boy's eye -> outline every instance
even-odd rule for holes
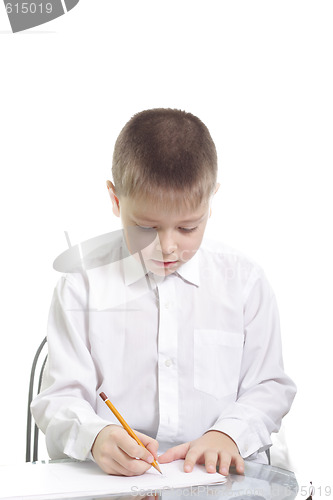
[[[144,231],[154,231],[158,230],[154,227],[148,226],[143,226],[136,224],[136,227],[141,230]],[[187,228],[183,227],[179,227],[179,230],[185,233],[190,233],[196,230],[197,228],[198,227]]]
[[[150,231],[154,230],[156,231],[154,227],[143,226],[137,225],[137,227],[141,230],[146,231]]]
[[[178,228],[183,232],[188,233],[195,231],[197,228],[198,227],[186,228],[180,227],[182,228]]]

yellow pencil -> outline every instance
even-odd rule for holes
[[[99,394],[109,408],[130,436],[140,445],[145,448],[143,444],[131,428],[117,410],[107,397],[103,391]],[[162,474],[162,473],[156,460],[152,461],[152,466]]]

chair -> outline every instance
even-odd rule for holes
[[[266,452],[267,457],[268,461],[269,466],[271,463],[271,458],[270,449],[267,449]]]
[[[33,427],[30,405],[34,397],[40,392],[43,374],[47,358],[47,352],[45,356],[45,351],[47,351],[47,338],[45,337],[42,341],[36,352],[32,365],[30,377],[28,400],[27,416],[26,439],[26,462],[38,461],[38,446],[39,430],[35,422]],[[38,381],[35,382],[35,377],[39,370]]]

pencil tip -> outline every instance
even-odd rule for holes
[[[163,475],[161,470],[157,462],[158,461],[154,461],[154,464],[153,464],[156,469],[159,473]]]

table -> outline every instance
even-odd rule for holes
[[[61,461],[52,461],[47,464],[31,464],[31,463],[0,467],[0,499],[39,500],[62,500],[66,499],[85,500],[101,499],[106,500],[183,500],[193,497],[202,500],[226,500],[230,499],[245,500],[291,500],[297,497],[298,487],[294,473],[286,470],[271,466],[245,461],[245,470],[244,475],[237,475],[233,469],[223,484],[218,483],[223,477],[218,474],[208,475],[203,466],[196,466],[196,476],[183,473],[183,460],[167,465],[168,469],[163,469],[167,474],[162,481],[158,473],[154,470],[155,476],[148,472],[144,475],[132,478],[123,478],[115,476],[109,476],[102,472],[94,462]],[[177,472],[171,488],[167,485],[171,478],[170,474],[173,469]],[[109,494],[113,491],[125,491],[128,493]],[[192,483],[191,475],[198,483]],[[165,485],[153,488],[153,484]],[[127,486],[123,487],[127,479]]]
[[[229,475],[226,483],[219,485],[194,486],[189,488],[181,488],[174,490],[165,490],[160,492],[156,495],[149,495],[143,496],[143,492],[137,496],[132,495],[93,497],[80,497],[76,500],[93,500],[97,499],[110,500],[114,500],[118,498],[122,500],[185,500],[193,497],[199,500],[227,500],[231,499],[238,500],[292,500],[296,498],[299,488],[294,473],[280,468],[267,465],[263,465],[245,461],[245,469],[244,476],[240,476],[234,472]]]

